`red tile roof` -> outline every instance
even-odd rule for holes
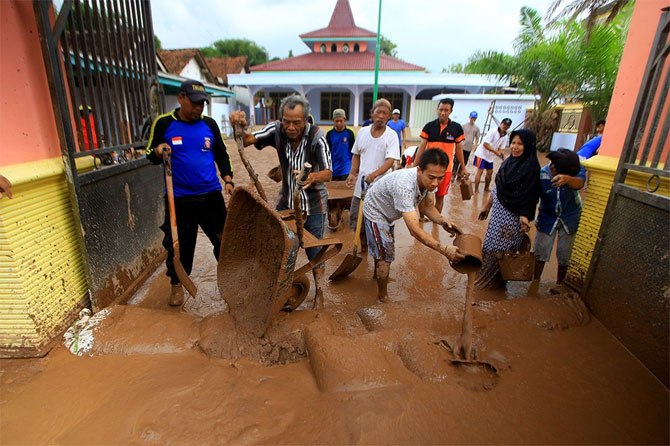
[[[247,73],[249,71],[248,60],[247,56],[240,56],[236,57],[212,58],[205,58],[214,76],[222,78],[224,82],[224,85],[228,85],[227,74],[240,74],[244,69]]]
[[[158,49],[157,54],[169,73],[175,74],[179,75],[184,68],[190,61],[191,59],[195,58],[208,79],[209,82],[215,82],[210,69],[205,59],[197,48],[189,48],[185,49],[169,49],[171,50]]]
[[[250,72],[281,71],[374,71],[375,67],[375,54],[371,52],[352,52],[348,53],[309,53],[302,55],[250,67]],[[380,71],[425,71],[424,67],[408,63],[398,59],[382,54],[380,56]]]
[[[309,38],[330,37],[376,37],[375,33],[356,26],[354,20],[350,5],[348,0],[338,0],[333,11],[328,27],[317,30],[300,35],[301,39]]]

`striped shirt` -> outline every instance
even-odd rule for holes
[[[286,137],[280,138],[281,121],[275,121],[268,124],[264,128],[253,133],[257,140],[255,147],[260,150],[268,146],[276,147],[282,171],[282,184],[279,194],[277,205],[278,210],[293,208],[293,194],[296,179],[293,171],[302,169],[304,162],[312,164],[312,172],[317,172],[325,170],[332,170],[331,154],[324,133],[320,128],[316,127],[312,137],[311,145],[307,148],[310,130],[313,126],[307,123],[303,136],[295,151]],[[325,183],[317,183],[302,191],[301,208],[309,215],[325,214],[327,210],[328,193]]]

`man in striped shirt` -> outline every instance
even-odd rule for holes
[[[260,150],[268,146],[276,148],[282,172],[282,183],[276,207],[277,210],[293,209],[293,193],[296,181],[296,173],[301,170],[305,162],[312,164],[312,170],[302,191],[301,208],[308,214],[303,227],[318,239],[323,237],[327,211],[328,192],[325,183],[332,179],[332,166],[330,150],[323,131],[319,128],[307,122],[311,106],[305,97],[298,95],[293,95],[282,99],[279,109],[281,119],[270,123],[260,130],[252,133],[243,132],[244,146],[253,145]],[[314,307],[320,307],[324,304],[321,283],[324,273],[323,264],[313,270],[316,287]],[[229,115],[233,129],[238,122],[246,127],[245,113],[240,110]],[[315,258],[321,248],[307,248],[306,253],[309,260]]]

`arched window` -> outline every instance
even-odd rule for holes
[[[358,52],[360,51],[360,47],[358,43],[357,42],[354,46],[354,52]]]
[[[321,44],[320,49],[320,53],[325,53],[327,48],[325,44]]]
[[[343,53],[348,53],[349,51],[349,47],[348,43],[346,43],[344,44],[342,49]]]
[[[331,52],[337,52],[337,47],[335,43],[334,42],[331,46]]]

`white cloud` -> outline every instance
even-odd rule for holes
[[[399,57],[409,62],[424,66],[430,71],[437,72],[453,63],[466,62],[468,57],[477,50],[491,49],[512,52],[512,42],[519,31],[518,18],[521,6],[532,6],[544,15],[553,0],[383,0],[381,33],[397,44]],[[153,29],[165,48],[204,47],[219,39],[247,38],[266,48],[271,56],[286,57],[291,49],[295,56],[309,51],[298,35],[327,26],[336,0],[152,0]],[[356,24],[376,33],[379,0],[349,0]]]

